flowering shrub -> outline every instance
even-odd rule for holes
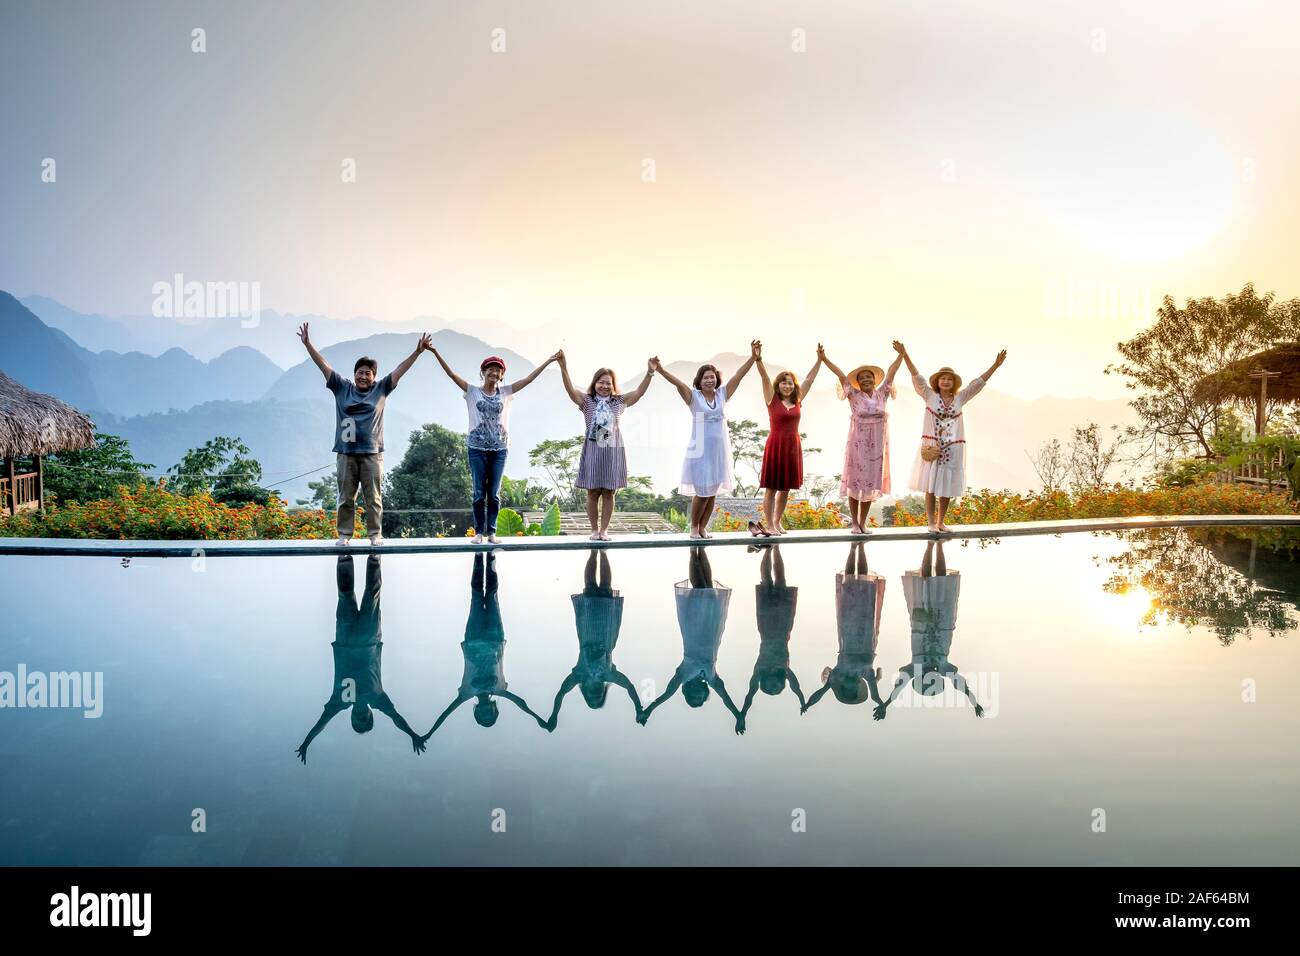
[[[966,495],[950,507],[945,520],[950,524],[979,524],[1084,518],[1211,514],[1292,514],[1300,510],[1284,493],[1264,493],[1245,485],[1199,483],[1180,487],[1141,489],[1120,485],[1077,492],[1059,491],[1023,494],[985,489]],[[925,526],[925,517],[900,508],[894,512],[894,526]]]
[[[709,531],[724,532],[745,531],[749,525],[746,520],[736,517],[730,511],[720,510],[714,516],[709,527]]]
[[[841,529],[847,525],[845,518],[833,503],[828,503],[820,507],[815,507],[805,501],[797,501],[788,506],[782,520],[782,526],[788,530]]]
[[[266,506],[251,504],[233,507],[216,502],[207,492],[183,495],[170,491],[164,484],[140,484],[132,488],[118,486],[110,497],[84,503],[48,504],[44,512],[26,511],[11,517],[0,513],[0,537],[40,537],[97,539],[244,540],[267,539],[327,539],[335,536],[334,517],[321,510],[286,512],[283,501],[273,497]],[[358,520],[355,534],[364,533]]]

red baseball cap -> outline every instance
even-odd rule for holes
[[[494,364],[499,365],[504,373],[506,366],[506,364],[503,359],[498,356],[492,355],[484,359],[480,366],[481,373],[488,366]]]

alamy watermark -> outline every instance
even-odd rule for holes
[[[170,282],[160,281],[153,284],[151,291],[153,296],[152,315],[158,318],[217,318],[238,317],[242,328],[251,328],[260,325],[261,298],[260,281],[186,281],[182,273],[175,273]]]
[[[29,672],[25,664],[18,664],[16,672],[0,671],[0,708],[54,708],[83,710],[83,717],[89,719],[99,718],[103,712],[103,672]]]

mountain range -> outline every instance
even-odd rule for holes
[[[350,376],[354,360],[363,353],[377,359],[382,373],[408,356],[428,318],[401,324],[268,314],[256,329],[242,329],[237,318],[193,324],[154,318],[112,318],[75,312],[37,295],[20,301],[0,291],[0,369],[34,389],[56,395],[90,413],[100,429],[128,438],[138,458],[165,470],[187,450],[217,435],[240,436],[263,464],[267,483],[292,499],[305,493],[308,480],[329,473],[333,399],[294,334],[300,321],[310,320],[313,340],[338,371]],[[1047,397],[1027,402],[989,387],[973,402],[967,423],[969,480],[973,486],[1026,490],[1038,484],[1026,453],[1054,437],[1066,441],[1073,425],[1131,423],[1131,409],[1122,401]],[[666,492],[678,483],[681,456],[690,431],[690,417],[677,392],[665,382],[654,382],[643,400],[623,417],[630,474],[650,476],[655,489]],[[463,432],[466,418],[463,397],[430,356],[422,356],[389,401],[386,414],[386,465],[390,470],[401,460],[412,431],[429,420]],[[515,401],[511,413],[512,453],[506,472],[514,477],[541,475],[527,464],[527,451],[543,439],[579,435],[583,417],[562,391],[558,369],[552,365]],[[832,477],[840,471],[848,407],[838,400],[832,376],[823,369],[802,408],[807,442],[807,473]],[[460,330],[443,326],[434,333],[435,345],[460,374],[473,381],[482,356],[498,353],[507,361],[509,382],[536,367],[527,357],[470,333],[475,324],[462,322]],[[918,446],[922,406],[903,372],[891,413],[891,470],[895,494],[903,493]],[[758,372],[752,370],[729,405],[729,417],[767,424]],[[744,358],[727,353],[668,363],[671,371],[688,382],[705,360],[731,375]],[[646,372],[643,367],[619,371],[620,387],[632,390]],[[574,368],[574,385],[585,389],[588,371]],[[755,482],[753,470],[742,465],[739,477],[749,485]],[[273,356],[253,343],[273,345]],[[772,376],[783,367],[769,363]]]

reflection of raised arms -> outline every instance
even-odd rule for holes
[[[624,407],[630,407],[636,404],[645,394],[652,380],[655,370],[655,359],[650,359],[647,363],[647,372],[640,385],[634,390],[624,396]]]
[[[517,393],[526,387],[552,362],[557,361],[561,353],[558,352],[547,358],[544,362],[522,378],[517,380],[508,387],[512,394]]]
[[[296,752],[302,763],[306,764],[307,750],[312,742],[326,726],[334,716],[350,705],[343,703],[340,694],[331,698],[324,706],[322,714],[315,724],[309,731]]]
[[[735,731],[739,736],[745,732],[745,722],[744,715],[737,708],[727,692],[724,682],[720,676],[715,675],[708,683],[717,691],[724,704],[736,719]]]
[[[755,362],[761,360],[761,342],[754,339],[751,343],[751,353],[749,357],[736,371],[726,385],[726,398],[730,400],[745,376]]]
[[[299,328],[297,334],[314,362],[328,381],[333,373],[333,369],[323,355],[318,351],[310,340],[308,323],[303,323]]]
[[[508,700],[514,703],[521,709],[535,719],[539,726],[546,727],[546,721],[530,709],[524,700],[516,695],[508,691],[496,691],[493,696],[498,696]]]
[[[888,706],[894,702],[903,689],[913,679],[913,665],[909,664],[900,668],[899,675],[892,689],[888,700],[877,705],[873,714],[874,720],[883,720],[886,714]]]
[[[558,723],[558,717],[564,699],[582,680],[577,672],[572,672],[562,684],[554,700],[552,713],[543,726],[549,731],[553,731]],[[620,672],[615,669],[610,671],[607,681],[625,689],[634,705],[639,723],[643,710],[640,699],[632,682]]]
[[[653,368],[678,390],[679,395],[688,406],[692,400],[691,388],[682,380],[669,371],[660,361],[657,356],[651,359]]]
[[[446,719],[462,704],[476,696],[472,694],[459,693],[457,697],[453,700],[437,719],[431,729],[425,734],[423,739],[427,741],[439,728]]]
[[[424,751],[427,738],[416,734],[403,717],[396,710],[388,694],[383,693],[372,704],[373,709],[377,710],[387,715],[398,729],[407,734],[411,741],[415,752],[419,753]]]
[[[427,347],[433,354],[446,374],[456,385],[464,393],[468,388],[468,382],[454,371],[446,361],[436,347],[430,344]]]
[[[963,692],[973,705],[974,711],[976,717],[982,717],[984,712],[982,707],[977,700],[969,683],[959,672],[954,670],[951,675],[953,680],[954,685],[959,691]]]
[[[679,671],[673,676],[663,694],[658,697],[647,707],[640,711],[637,718],[638,722],[645,725],[653,711],[660,705],[672,697],[680,687],[683,681]]]
[[[751,706],[760,685],[762,671],[760,666],[756,664],[741,711],[742,717],[746,716]],[[800,704],[800,714],[804,712],[808,706],[792,668],[784,667],[783,671]]]

